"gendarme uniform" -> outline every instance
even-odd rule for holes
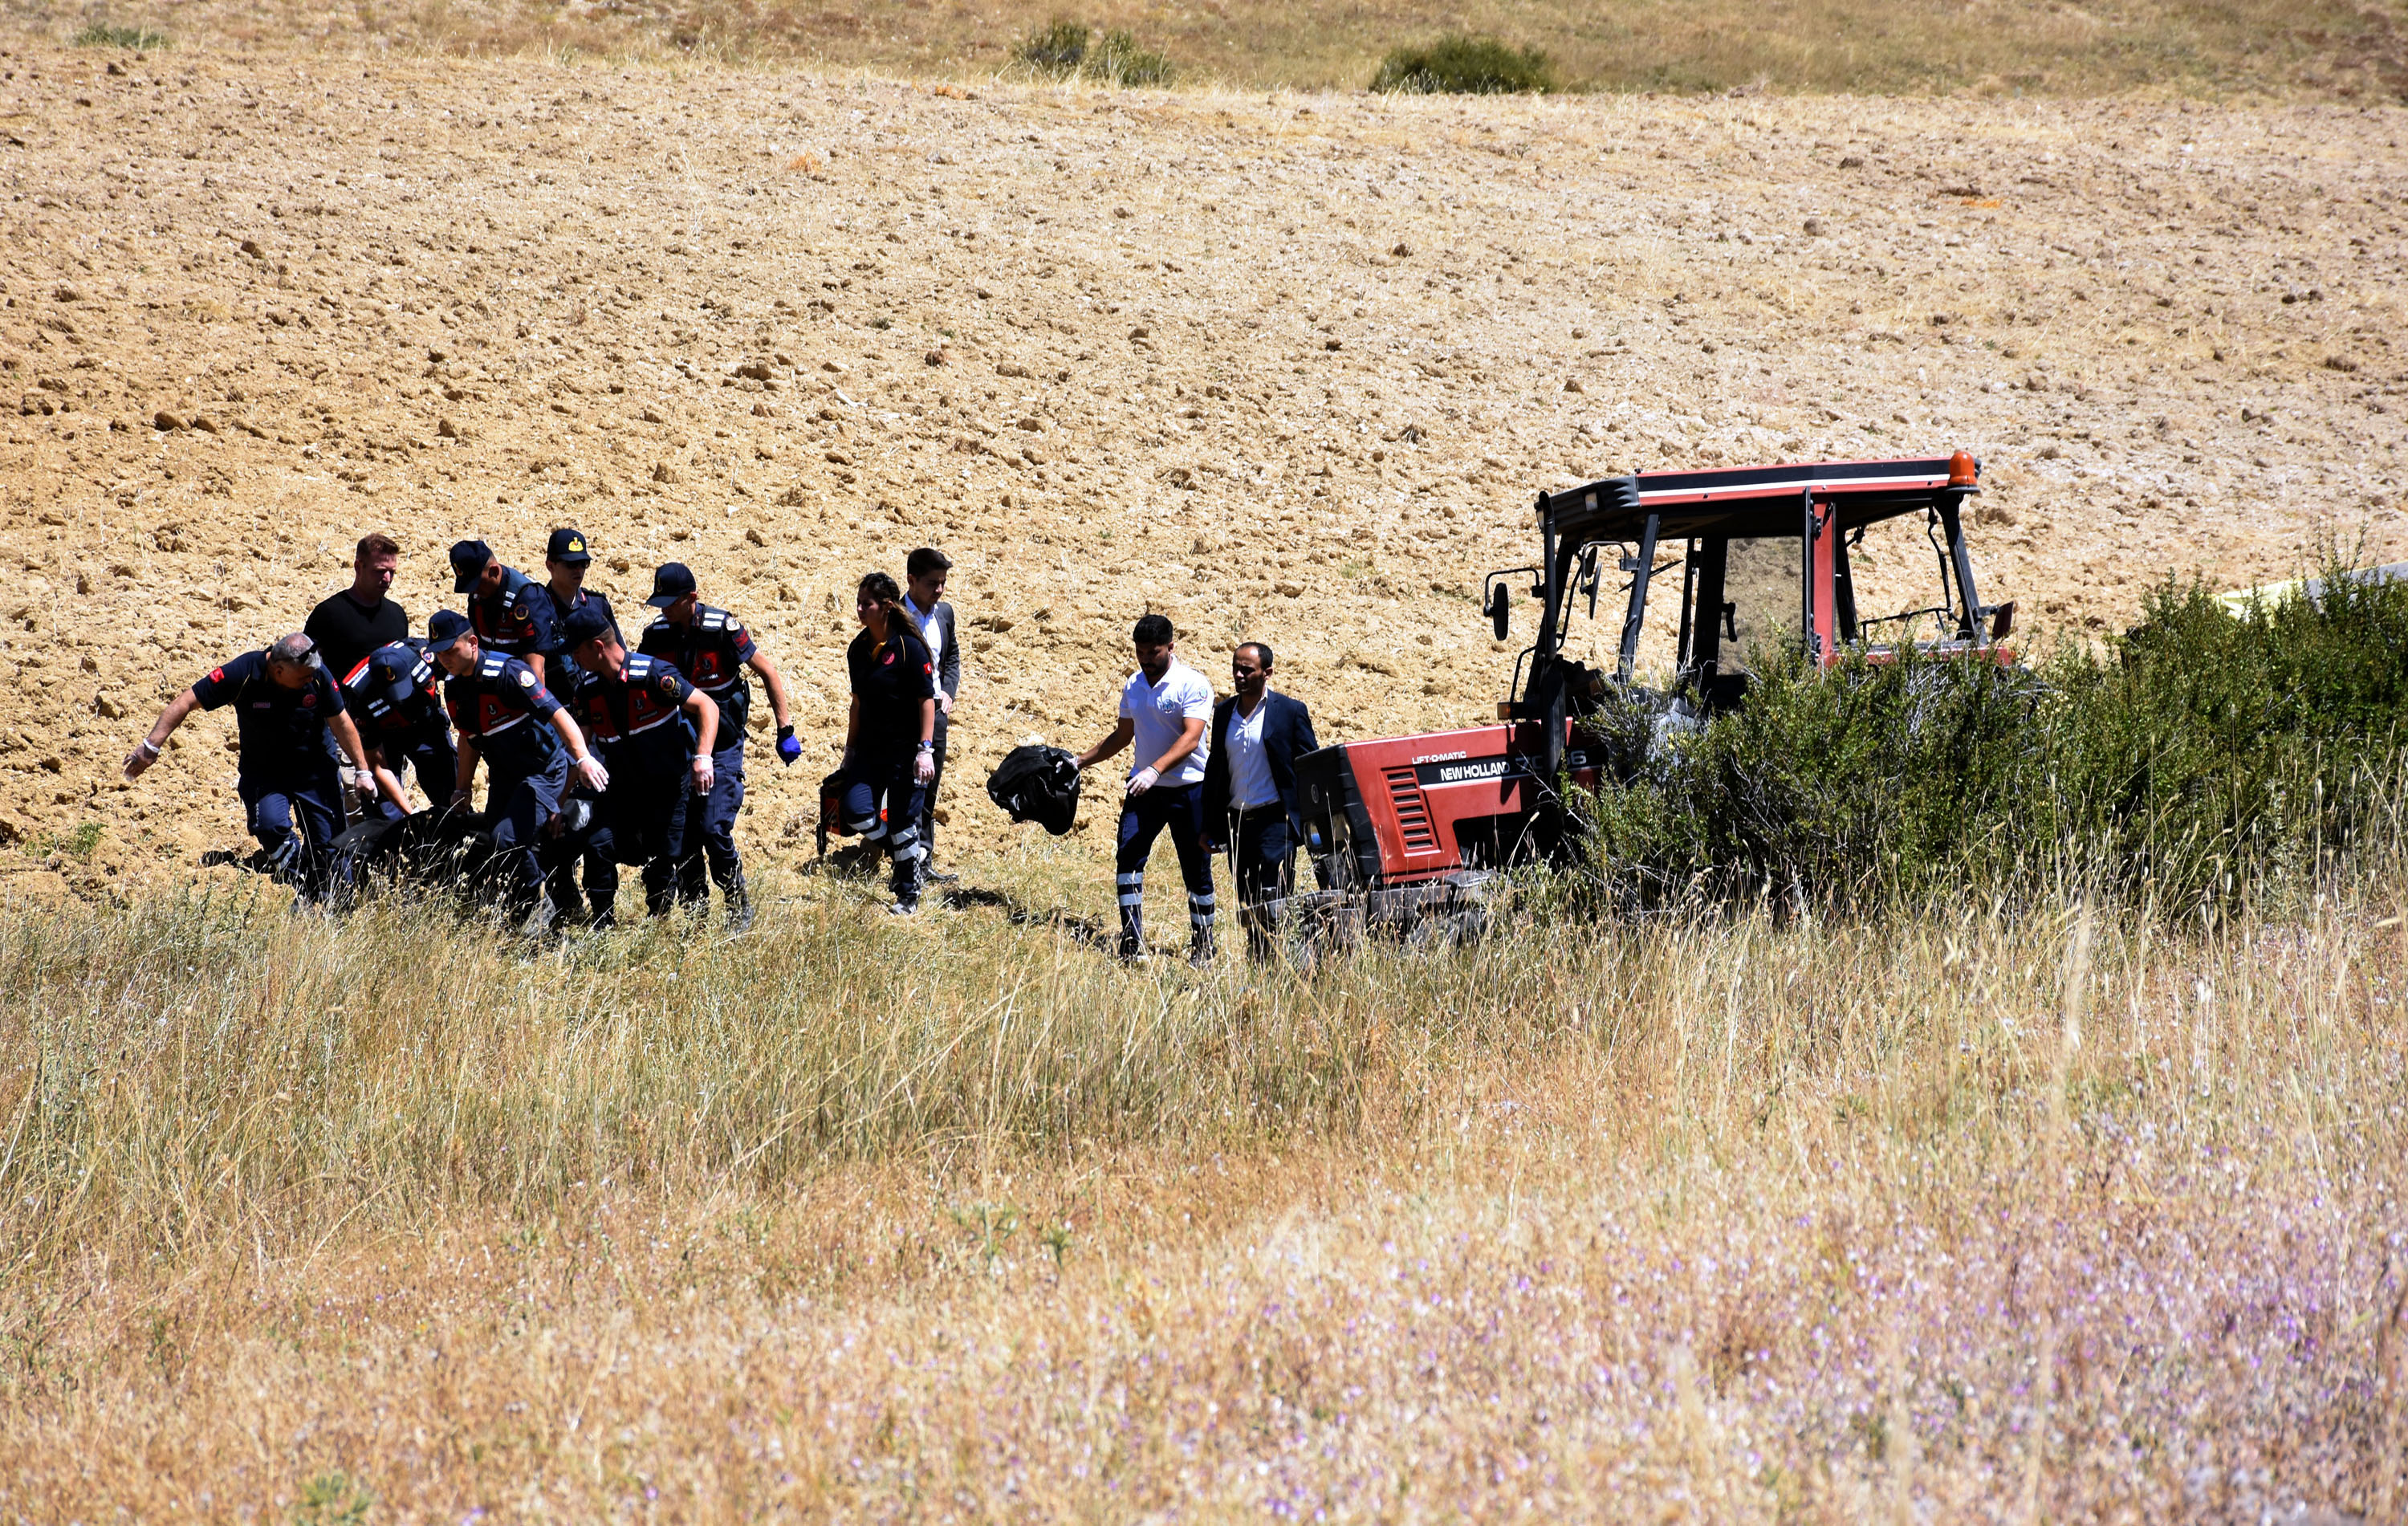
[[[467,613],[484,652],[519,657],[544,654],[553,643],[551,597],[547,589],[517,570],[504,567],[500,591],[491,597],[470,597]]]
[[[549,842],[541,854],[547,863],[547,885],[554,906],[563,917],[573,917],[589,901],[591,926],[605,927],[612,924],[619,876],[598,798],[584,786],[572,785],[559,836]],[[582,678],[570,654],[576,642],[568,629],[568,622],[584,611],[599,615],[605,628],[616,637],[619,627],[606,597],[581,586],[566,599],[547,582],[538,587],[548,625],[541,653],[546,661],[546,684],[575,711],[574,697]],[[592,557],[584,536],[573,527],[553,530],[546,547],[546,561],[589,567]],[[595,818],[580,828],[571,825],[580,813],[579,800],[593,802]],[[584,880],[582,900],[577,881],[580,863]]]
[[[660,657],[627,655],[621,678],[581,672],[574,698],[575,713],[611,777],[601,804],[610,849],[618,863],[642,866],[648,912],[659,916],[675,905],[676,871],[696,738],[681,707],[695,690],[675,667]]]
[[[415,768],[423,793],[438,805],[449,799],[456,776],[456,757],[449,720],[439,694],[437,669],[425,654],[423,641],[406,638],[376,649],[355,666],[342,680],[346,703],[366,746],[378,752],[384,766],[400,778]],[[400,819],[406,813],[381,798],[373,808],[389,819]]]
[[[639,654],[665,659],[719,705],[721,719],[713,758],[714,783],[708,796],[691,799],[681,834],[678,881],[680,900],[702,900],[704,858],[733,914],[745,905],[745,885],[732,831],[744,797],[743,748],[750,697],[746,664],[756,649],[743,624],[731,612],[698,603],[692,623],[682,628],[663,616],[647,626],[640,640]],[[665,608],[695,588],[691,573],[678,564],[666,564],[656,574],[652,606]]]
[[[236,791],[246,809],[247,827],[263,849],[272,871],[309,894],[318,888],[321,856],[343,828],[342,784],[325,739],[328,719],[346,711],[342,690],[321,665],[311,668],[309,682],[299,689],[287,689],[271,677],[266,651],[241,654],[216,668],[192,685],[201,710],[236,709],[240,747]]]
[[[513,902],[522,910],[532,907],[542,893],[543,876],[537,856],[538,833],[557,809],[568,777],[568,753],[550,723],[560,702],[523,662],[501,654],[480,653],[476,669],[447,680],[444,697],[463,745],[473,745],[488,768],[487,813],[496,856],[507,867]]]

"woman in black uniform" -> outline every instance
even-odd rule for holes
[[[874,571],[860,580],[855,609],[863,629],[848,649],[852,698],[842,768],[848,778],[842,807],[847,827],[871,842],[884,842],[893,860],[894,914],[910,915],[919,909],[924,850],[918,832],[922,792],[934,774],[935,683],[932,657],[902,607],[900,588],[889,574]]]

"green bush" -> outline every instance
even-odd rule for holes
[[[1372,92],[1423,94],[1497,94],[1548,93],[1557,89],[1546,53],[1534,48],[1517,50],[1493,36],[1459,34],[1422,46],[1395,49],[1388,53],[1369,86]]]
[[[1655,721],[1638,699],[1618,699],[1600,718],[1610,777],[1574,804],[1590,828],[1596,881],[1624,909],[1700,895],[1860,909],[1950,892],[2009,896],[2068,882],[2184,913],[2315,883],[2337,855],[2400,843],[2403,765],[2408,765],[2408,584],[2361,585],[2329,578],[2327,595],[2231,616],[2199,585],[2157,589],[2141,623],[2100,653],[2068,648],[2028,669],[1912,655],[1878,664],[1857,656],[1822,671],[1793,653],[1765,660],[1745,707],[1651,748],[1644,741]]]
[[[1082,22],[1059,19],[1024,43],[1018,54],[1022,61],[1047,74],[1062,77],[1074,75],[1127,87],[1152,86],[1168,83],[1176,71],[1165,55],[1140,47],[1131,33],[1119,29],[1096,35]]]
[[[148,50],[167,48],[170,39],[164,34],[138,26],[119,26],[100,22],[86,25],[72,36],[73,46],[123,48]]]

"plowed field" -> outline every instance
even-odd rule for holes
[[[799,853],[841,733],[853,582],[925,541],[949,549],[970,660],[947,788],[955,850],[1005,841],[977,785],[993,758],[1031,733],[1081,745],[1108,726],[1135,615],[1168,612],[1190,661],[1226,684],[1227,645],[1258,635],[1331,740],[1481,718],[1512,660],[1475,613],[1482,572],[1528,559],[1533,494],[1634,468],[1975,450],[1986,468],[1976,553],[1989,596],[2016,598],[2037,641],[2114,630],[2169,573],[2229,586],[2288,575],[2331,542],[2404,556],[2400,110],[1832,99],[1491,101],[942,86],[762,71],[16,48],[0,57],[0,373],[10,411],[0,430],[0,853],[20,889],[188,873],[200,850],[240,841],[223,717],[198,717],[138,786],[116,768],[158,705],[221,658],[296,627],[371,527],[404,542],[398,596],[416,622],[451,598],[444,547],[475,534],[538,576],[545,531],[574,523],[597,545],[595,583],[628,610],[660,560],[688,561],[786,667],[810,751],[784,774],[756,761],[743,842],[755,854]]]

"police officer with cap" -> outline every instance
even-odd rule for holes
[[[573,699],[581,722],[609,768],[609,785],[600,800],[604,837],[618,863],[641,865],[648,911],[655,916],[674,909],[680,841],[688,797],[707,798],[715,783],[713,762],[721,709],[664,658],[628,654],[606,613],[591,605],[570,612],[562,627],[580,679]]]
[[[791,765],[802,752],[791,723],[787,693],[776,663],[756,647],[740,621],[727,612],[700,603],[693,572],[683,564],[670,563],[657,569],[649,605],[663,612],[642,633],[639,652],[669,661],[696,687],[716,700],[722,713],[710,791],[690,802],[681,839],[679,899],[699,900],[706,897],[702,877],[706,856],[711,878],[719,885],[733,929],[748,926],[752,915],[732,830],[744,793],[742,752],[750,698],[747,667],[760,674],[771,704],[781,762]]]
[[[575,527],[562,527],[550,532],[545,561],[548,580],[542,588],[550,619],[550,637],[538,672],[559,698],[572,702],[580,683],[563,625],[571,614],[581,610],[597,611],[615,639],[619,629],[607,597],[583,586],[592,557],[587,538]],[[583,824],[570,825],[582,813],[574,805],[563,812],[558,837],[546,847],[548,890],[560,914],[573,917],[581,908],[577,874],[581,861],[584,878],[583,900],[591,902],[590,924],[597,928],[611,925],[619,869],[600,828],[598,813]]]
[[[592,559],[587,537],[574,527],[553,529],[548,540],[545,563],[548,578],[544,588],[552,619],[552,640],[545,653],[547,683],[564,695],[575,687],[552,669],[552,665],[568,657],[575,643],[563,627],[572,612],[584,608],[597,609],[611,633],[624,642],[611,607],[606,596],[584,586]]]
[[[169,703],[122,765],[127,780],[137,778],[155,761],[173,732],[194,710],[236,709],[240,753],[236,792],[245,806],[248,828],[262,846],[253,865],[297,887],[305,900],[319,900],[324,892],[323,852],[343,827],[342,777],[323,741],[329,730],[352,767],[346,770],[354,788],[375,790],[359,735],[343,698],[309,636],[295,632],[264,649],[231,658],[185,689]]]
[[[553,646],[551,602],[544,590],[522,573],[498,562],[483,540],[472,540],[455,542],[449,554],[455,574],[454,592],[470,596],[466,613],[482,650],[519,658],[541,683],[547,679],[547,654]]]
[[[397,821],[410,813],[401,774],[414,767],[422,788],[433,804],[447,800],[456,776],[457,761],[449,719],[441,700],[436,666],[420,639],[405,638],[375,649],[345,677],[342,686],[347,709],[356,719],[381,799],[381,814]]]
[[[598,791],[608,787],[609,774],[599,760],[591,756],[575,721],[527,665],[511,655],[483,652],[468,619],[445,610],[429,617],[428,652],[448,676],[444,696],[458,733],[458,760],[452,806],[466,810],[473,804],[474,771],[480,756],[488,765],[487,813],[494,848],[509,877],[509,904],[512,915],[526,914],[526,931],[540,932],[553,921],[553,909],[543,898],[543,874],[538,857],[538,834],[557,810],[570,778]]]

